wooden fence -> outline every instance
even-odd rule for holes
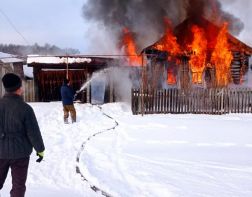
[[[252,113],[252,89],[246,88],[239,88],[231,89],[227,88],[209,89],[198,88],[185,91],[187,90],[173,89],[168,89],[149,91],[145,91],[143,92],[139,89],[132,89],[132,110],[133,114],[144,114],[167,113],[183,113],[206,114],[214,114],[237,113]]]

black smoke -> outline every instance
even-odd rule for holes
[[[243,23],[237,18],[231,14],[224,11],[222,9],[221,3],[217,0],[88,0],[83,6],[83,16],[86,20],[103,25],[109,30],[112,31],[114,36],[119,36],[123,27],[127,27],[131,31],[135,33],[137,42],[140,48],[146,47],[147,46],[160,38],[164,31],[164,17],[169,17],[174,27],[188,17],[196,17],[203,16],[220,26],[224,21],[229,23],[229,28],[230,32],[237,35],[244,27]]]

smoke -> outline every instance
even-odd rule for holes
[[[240,19],[236,17],[232,14],[227,12],[222,9],[222,4],[217,0],[209,0],[209,4],[206,4],[204,14],[207,18],[216,24],[220,26],[225,22],[227,22],[229,31],[231,33],[234,35],[239,35],[239,34],[244,28],[244,24]]]
[[[130,70],[125,70],[121,67],[122,68],[113,68],[109,74],[110,79],[112,79],[113,80],[115,97],[116,101],[125,102],[130,103],[131,99],[131,88],[133,87],[133,83],[130,78],[129,71]]]
[[[135,33],[137,43],[140,49],[146,47],[159,39],[162,35],[164,31],[164,27],[163,23],[164,17],[168,17],[172,22],[173,26],[177,25],[187,17],[196,17],[203,16],[219,25],[225,21],[229,23],[229,28],[230,32],[236,35],[243,29],[244,25],[240,20],[231,14],[224,11],[222,9],[221,3],[217,0],[141,0],[87,0],[82,9],[83,11],[83,16],[87,21],[91,21],[95,23],[98,23],[111,32],[111,36],[115,36],[119,39],[122,28],[126,27],[131,31]]]

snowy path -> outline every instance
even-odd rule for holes
[[[110,127],[111,128],[104,129],[95,133],[90,136],[83,142],[79,151],[78,152],[76,160],[77,163],[76,168],[76,172],[79,173],[84,181],[87,181],[90,186],[91,189],[95,191],[93,192],[98,192],[102,194],[103,196],[110,197],[111,195],[107,193],[91,183],[90,182],[90,181],[86,179],[84,174],[81,171],[79,166],[80,164],[80,158],[83,151],[85,151],[85,147],[89,140],[94,140],[95,136],[104,134],[105,132],[109,132],[113,130],[118,126],[118,122],[115,120],[110,116],[102,112],[102,114],[108,118],[114,121],[114,126]],[[102,111],[102,108],[100,106],[96,106],[101,110]],[[82,165],[85,165],[85,163],[82,163]]]

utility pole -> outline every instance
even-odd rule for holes
[[[67,54],[67,58],[66,69],[66,78],[69,79],[69,75],[68,72],[69,68],[67,67],[69,67],[68,62],[68,56]]]

